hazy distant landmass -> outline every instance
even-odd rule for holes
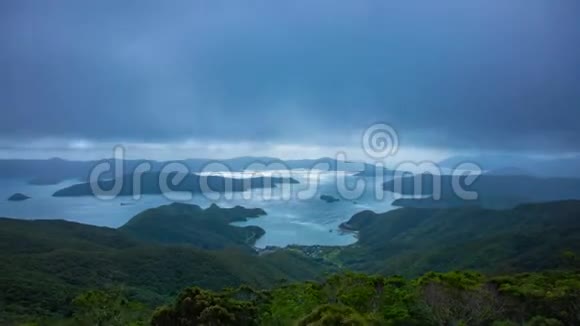
[[[485,172],[485,174],[491,175],[514,176],[520,175],[521,176],[534,176],[534,174],[524,169],[511,166],[513,167],[507,167],[499,168],[491,170]]]
[[[389,177],[393,176],[394,172],[395,171],[384,168],[375,168],[377,167],[371,165],[367,165],[363,171],[358,172],[354,174],[354,176],[361,177]]]
[[[57,158],[41,160],[19,159],[8,159],[0,160],[0,178],[18,178],[28,180],[28,184],[39,185],[54,185],[66,180],[78,179],[82,181],[88,181],[91,170],[96,166],[103,163],[123,169],[122,174],[127,174],[132,172],[140,165],[144,163],[150,164],[150,172],[159,172],[170,163],[177,163],[183,165],[191,172],[216,172],[223,171],[240,172],[245,170],[260,171],[294,169],[315,169],[325,171],[341,171],[354,172],[375,170],[373,165],[360,162],[349,162],[328,158],[293,160],[283,160],[271,157],[254,157],[249,156],[229,159],[216,160],[212,159],[191,159],[168,161],[138,160],[116,160],[110,159],[87,161],[74,161]],[[113,171],[106,171],[102,176],[106,178],[114,178]]]
[[[281,184],[295,184],[300,182],[292,178],[278,177],[229,178],[215,175],[201,176],[197,174],[192,174],[178,175],[177,173],[163,174],[156,172],[151,172],[137,176],[132,174],[128,174],[119,179],[98,181],[98,185],[100,189],[107,190],[113,189],[116,183],[122,184],[116,196],[130,196],[138,194],[162,194],[169,191],[178,191],[195,193],[210,192],[216,192],[220,193],[229,192],[239,192],[257,188],[266,188],[275,187]],[[55,197],[65,197],[88,196],[95,195],[89,182],[70,186],[57,191],[52,195]],[[140,179],[140,186],[134,189],[134,183],[136,177]],[[168,181],[164,183],[167,189],[163,189],[161,179]],[[177,184],[173,184],[174,177],[176,181],[181,178]]]
[[[580,199],[580,179],[572,178],[543,178],[521,175],[497,175],[485,174],[481,175],[471,184],[466,184],[466,176],[459,177],[459,183],[464,190],[477,194],[477,199],[465,200],[454,191],[452,184],[453,176],[447,175],[440,176],[441,182],[440,199],[436,200],[432,198],[436,184],[432,175],[428,174],[412,175],[388,181],[383,186],[385,190],[398,193],[407,196],[421,196],[425,198],[409,199],[399,199],[393,204],[408,207],[449,207],[478,205],[490,208],[510,208],[522,203],[574,199]],[[418,180],[421,185],[421,189],[414,187]]]
[[[462,163],[469,162],[474,163],[486,171],[490,171],[494,174],[499,174],[498,171],[502,174],[507,174],[507,170],[513,170],[517,168],[518,172],[509,174],[521,174],[522,172],[533,175],[547,177],[576,177],[580,178],[580,155],[576,155],[567,157],[549,158],[541,158],[507,154],[501,155],[487,155],[467,155],[453,156],[439,162],[439,166],[452,169]]]

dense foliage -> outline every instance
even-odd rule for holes
[[[352,217],[342,228],[358,232],[359,243],[343,248],[312,246],[267,251],[260,255],[250,251],[252,240],[247,229],[232,227],[229,222],[263,214],[262,210],[250,210],[239,207],[224,209],[214,206],[205,210],[193,205],[173,204],[142,212],[119,230],[56,220],[32,221],[0,219],[0,325],[29,321],[44,325],[289,325],[572,325],[579,324],[580,263],[577,254],[580,250],[580,200],[551,203],[523,205],[513,209],[499,211],[474,207],[449,209],[401,209],[382,214],[362,212]],[[297,282],[321,279],[325,272],[339,269],[378,274],[373,276],[348,272],[327,277],[323,282]],[[446,272],[450,270],[478,270],[488,276],[472,272]],[[412,279],[387,275],[401,274]]]
[[[407,280],[401,277],[388,277],[349,273],[332,276],[322,283],[309,282],[285,285],[266,292],[252,292],[245,289],[245,300],[240,300],[239,292],[229,291],[211,295],[200,289],[187,289],[177,299],[173,305],[162,308],[153,315],[152,326],[185,325],[192,321],[206,325],[317,325],[525,325],[572,325],[580,323],[580,272],[546,272],[487,278],[478,273],[466,272],[435,273],[431,272],[413,280]]]
[[[184,289],[172,303],[158,308],[153,312],[144,310],[142,305],[125,299],[116,291],[92,291],[82,294],[74,300],[74,315],[66,320],[42,321],[48,325],[67,325],[75,322],[81,325],[140,325],[149,324],[154,326],[219,325],[422,325],[577,325],[580,321],[580,272],[566,271],[539,272],[495,277],[488,277],[472,272],[428,273],[418,278],[410,280],[397,276],[387,277],[350,273],[336,274],[319,283],[311,282],[296,283],[279,286],[269,290],[258,291],[246,286],[215,292],[195,287]]]

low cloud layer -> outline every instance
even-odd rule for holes
[[[194,142],[296,144],[307,146],[354,146],[362,129],[376,122],[389,122],[398,132],[403,146],[463,151],[483,150],[498,151],[577,152],[580,127],[580,3],[574,0],[552,1],[499,0],[451,1],[360,1],[351,3],[331,1],[253,1],[242,3],[231,1],[53,1],[9,0],[0,2],[0,139],[13,143],[58,139],[68,141],[161,143]]]

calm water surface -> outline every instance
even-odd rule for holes
[[[338,225],[347,220],[355,213],[368,209],[380,212],[392,210],[392,195],[387,192],[382,200],[376,200],[374,193],[375,181],[369,178],[359,179],[345,175],[345,180],[351,184],[357,180],[366,180],[366,187],[363,195],[355,199],[343,199],[334,203],[327,203],[319,199],[320,194],[327,194],[339,197],[334,174],[326,172],[311,176],[302,171],[293,171],[292,176],[302,182],[297,186],[293,186],[289,193],[277,188],[270,194],[259,188],[250,192],[232,194],[234,198],[209,198],[203,195],[194,195],[191,199],[185,194],[174,193],[170,196],[156,195],[144,195],[138,200],[128,197],[120,197],[109,200],[101,200],[94,197],[51,197],[55,191],[78,182],[69,180],[58,185],[42,186],[29,185],[23,180],[0,180],[0,216],[24,219],[60,219],[101,226],[118,227],[143,210],[170,203],[175,200],[183,201],[205,207],[214,202],[223,207],[232,207],[236,205],[263,208],[269,215],[234,224],[236,225],[257,225],[266,230],[266,234],[255,244],[259,247],[272,246],[284,246],[292,244],[309,245],[347,245],[357,241],[352,234],[344,234],[338,230]],[[32,198],[21,202],[10,202],[5,199],[17,192],[21,192]]]

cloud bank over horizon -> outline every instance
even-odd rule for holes
[[[560,154],[580,152],[580,2],[573,0],[552,1],[448,0],[427,3],[419,1],[361,1],[341,4],[334,1],[250,1],[243,4],[232,1],[141,1],[11,0],[0,2],[0,152],[4,155],[24,155],[26,151],[87,151],[113,143],[142,144],[141,151],[160,145],[178,152],[187,143],[197,157],[221,156],[236,151],[228,147],[239,143],[238,151],[282,156],[289,154],[309,156],[339,148],[357,148],[361,132],[375,122],[387,122],[397,130],[403,150],[424,152],[426,156],[479,151]]]

